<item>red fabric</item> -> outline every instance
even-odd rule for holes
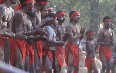
[[[32,47],[32,45],[27,44],[27,42],[25,42],[26,44],[25,45],[28,52],[29,52],[30,64],[34,64],[34,51]]]
[[[36,41],[36,43],[38,54],[38,56],[41,60],[42,58],[42,48],[43,44],[42,41]]]
[[[78,66],[79,64],[79,49],[77,44],[72,44],[68,42],[66,46],[65,56],[67,65],[68,65],[68,50],[71,50],[73,57],[73,64],[74,66]]]
[[[88,69],[89,68],[93,65],[91,64],[95,62],[94,58],[85,58],[85,65]]]
[[[75,16],[81,14],[77,11],[76,11],[70,15],[70,17],[72,20]]]
[[[21,4],[19,4],[15,7],[15,11],[21,10],[19,9],[23,6],[22,5],[28,4],[34,2],[34,0],[25,0],[25,2]]]
[[[26,41],[17,39],[15,40],[17,44],[17,45],[21,51],[22,55],[22,58],[24,62],[26,58],[26,49],[25,42]]]
[[[43,50],[43,56],[44,58],[47,54],[48,56],[52,63],[53,63],[53,56],[51,51],[49,50]]]
[[[25,42],[22,40],[15,39],[13,38],[9,38],[8,41],[9,41],[10,49],[10,59],[11,65],[14,65],[15,63],[15,57],[16,49],[18,49],[19,48],[22,54],[22,58],[24,62],[26,58],[26,51]]]
[[[34,0],[25,0],[25,2],[21,4],[23,5],[28,4],[34,2]]]
[[[23,6],[20,4],[18,4],[15,8],[14,10],[15,12],[19,10],[21,10],[19,9]]]
[[[73,73],[78,73],[78,71],[74,71]]]
[[[65,12],[61,11],[63,12],[61,12],[57,14],[57,18],[60,18],[61,16],[65,16]]]
[[[103,22],[108,21],[112,21],[112,19],[104,19]]]
[[[48,3],[49,2],[41,1],[37,3],[42,4],[43,4],[47,5]]]
[[[0,4],[4,3],[3,2],[3,0],[0,0]]]
[[[100,46],[100,54],[102,52],[104,55],[106,59],[106,61],[112,60],[111,59],[112,55],[112,51],[111,47],[106,45],[107,46]]]
[[[63,47],[59,46],[58,46],[55,51],[56,56],[57,60],[58,63],[60,68],[62,67],[64,62],[64,58],[65,52]]]
[[[15,54],[17,47],[17,43],[16,45],[15,39],[11,38],[9,38],[8,42],[9,40],[10,50],[10,59],[11,65],[14,65],[15,63]]]
[[[53,57],[52,52],[48,50],[47,53],[48,56],[52,63],[53,63]]]
[[[94,33],[92,32],[90,32],[86,35],[89,37],[94,35]]]

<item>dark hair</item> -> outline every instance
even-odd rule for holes
[[[104,21],[104,20],[108,19],[112,19],[108,16],[105,16],[103,19],[103,23]]]
[[[53,13],[49,13],[48,16],[50,18],[55,17],[55,14]]]
[[[20,4],[24,3],[26,1],[24,0],[19,0]]]
[[[57,11],[56,14],[61,13],[59,12],[64,12],[62,11]]]
[[[87,33],[94,32],[92,30],[87,30],[86,33],[87,36],[89,34]]]
[[[35,0],[36,2],[40,2],[42,0]]]
[[[69,14],[69,18],[74,12],[76,11],[71,11]],[[73,19],[70,19],[70,23],[72,20]]]
[[[69,18],[74,12],[76,11],[71,11],[69,14]]]
[[[38,2],[42,1],[47,2],[49,0],[36,0],[34,1]]]

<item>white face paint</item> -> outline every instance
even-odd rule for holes
[[[80,19],[80,15],[76,15],[74,19],[75,21],[79,21]]]
[[[34,7],[34,2],[30,3],[28,6],[30,7],[28,8],[32,10]]]
[[[105,28],[109,28],[111,26],[112,22],[110,21],[106,21],[104,22]]]
[[[65,16],[61,16],[63,17],[58,18],[58,22],[63,23],[65,19]]]

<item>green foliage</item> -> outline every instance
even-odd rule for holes
[[[66,11],[67,16],[66,14],[67,19],[66,23],[66,25],[68,21],[69,23],[68,15],[70,11],[75,10],[79,10],[81,15],[80,25],[83,26],[85,26],[90,27],[92,25],[95,27],[93,28],[92,26],[93,29],[96,28],[96,24],[99,28],[99,24],[102,23],[102,18],[107,15],[108,16],[112,17],[113,19],[113,23],[116,24],[116,11],[114,11],[114,9],[116,10],[115,7],[116,9],[115,5],[116,1],[114,0],[49,0],[50,4],[51,7],[53,7],[53,5],[57,6],[53,9],[57,10],[55,11],[62,10]],[[96,31],[99,29],[97,28],[95,31]]]
[[[50,7],[53,7],[55,11],[62,10],[66,11],[66,20],[65,24],[68,24],[69,20],[69,15],[70,11],[79,10],[81,15],[80,24],[80,26],[85,26],[90,27],[92,24],[93,26],[92,28],[94,29],[95,27],[96,29],[94,31],[97,31],[98,27],[97,29],[96,27],[96,24],[99,28],[99,24],[102,23],[102,18],[107,15],[113,18],[113,24],[115,25],[116,23],[116,1],[114,0],[49,0]],[[13,8],[15,8],[15,5],[13,5]],[[113,28],[116,29],[115,27]]]

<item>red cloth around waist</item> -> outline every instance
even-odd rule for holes
[[[26,41],[17,39],[11,38],[9,38],[10,52],[10,54],[11,64],[14,65],[14,62],[15,58],[14,58],[16,50],[17,49],[19,48],[22,54],[22,60],[25,61],[26,57],[26,51],[25,42]]]
[[[112,54],[112,50],[110,46],[100,46],[100,54],[102,52],[104,55],[107,61],[111,60]]]
[[[38,56],[41,60],[42,56],[42,49],[43,45],[42,41],[36,41],[36,43],[38,54]]]
[[[26,44],[25,44],[27,52],[29,53],[30,63],[30,64],[34,64],[34,51],[32,45],[27,44],[27,41],[26,43],[25,41]]]
[[[57,46],[56,51],[55,49],[55,53],[57,60],[57,61],[60,67],[60,69],[63,65],[65,57],[64,58],[65,53],[64,48],[60,46]]]
[[[94,58],[85,58],[85,65],[87,68],[91,68],[92,64],[95,62]]]
[[[68,51],[69,49],[72,53],[73,57],[73,64],[74,66],[78,66],[79,64],[79,49],[77,44],[67,43],[65,53],[65,58],[67,59],[65,59],[68,66]]]

